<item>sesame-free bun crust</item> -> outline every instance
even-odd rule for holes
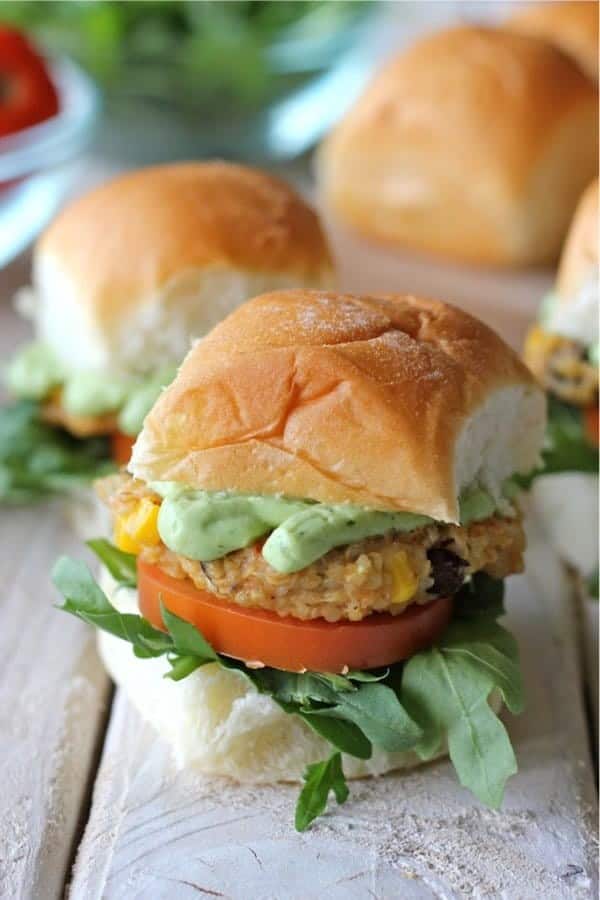
[[[599,209],[598,184],[597,178],[587,188],[580,200],[565,245],[561,259],[557,282],[557,292],[562,302],[567,304],[576,299],[579,291],[586,280],[598,276]]]
[[[332,286],[332,260],[316,214],[288,184],[259,170],[218,161],[164,165],[128,173],[96,188],[66,207],[39,240],[34,255],[34,285],[38,301],[35,315],[38,337],[50,344],[61,359],[73,368],[149,370],[167,361],[179,361],[189,347],[190,337],[199,337],[244,300],[258,292],[286,286]]]
[[[597,0],[564,0],[564,2],[544,2],[533,4],[514,13],[506,23],[506,27],[522,33],[545,39],[558,47],[564,52],[570,55],[591,78],[598,80],[598,49],[599,27],[598,4]]]
[[[130,472],[146,481],[178,481],[195,488],[279,494],[331,503],[348,502],[371,508],[416,511],[442,520],[457,521],[460,489],[478,480],[496,492],[502,480],[517,471],[529,471],[537,461],[544,430],[544,397],[517,356],[486,325],[444,303],[407,296],[365,297],[301,290],[270,293],[244,304],[191,350],[176,379],[150,412],[132,453]]]
[[[316,167],[324,205],[337,219],[371,239],[472,264],[515,266],[544,263],[556,259],[579,195],[597,171],[598,89],[573,61],[548,42],[498,29],[460,26],[426,36],[388,63],[373,79],[366,92],[321,146]]]

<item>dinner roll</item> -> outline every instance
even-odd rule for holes
[[[203,335],[232,309],[257,292],[279,287],[331,285],[333,272],[331,256],[316,214],[289,185],[256,169],[222,162],[168,164],[126,174],[98,187],[68,206],[41,237],[34,253],[34,321],[38,339],[48,344],[70,370],[152,371],[167,362],[179,362],[187,351],[191,338]]]
[[[323,202],[333,215],[368,237],[411,249],[477,265],[517,266],[546,263],[556,259],[578,197],[597,170],[598,90],[571,59],[545,41],[488,27],[460,26],[425,36],[383,68],[348,115],[336,127],[320,149],[317,167]]]

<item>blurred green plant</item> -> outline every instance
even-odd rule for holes
[[[214,109],[217,105],[221,115],[227,106],[250,111],[284,93],[296,83],[328,65],[346,29],[363,18],[370,4],[365,0],[227,0],[138,0],[0,0],[0,20],[29,31],[45,50],[67,54],[84,66],[99,82],[108,97],[139,96],[152,101],[176,103],[182,107]],[[290,45],[301,50],[290,65]]]

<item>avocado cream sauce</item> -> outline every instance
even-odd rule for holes
[[[24,347],[12,360],[6,372],[6,384],[14,395],[28,399],[41,400],[47,396],[62,383],[64,375],[58,362],[47,346],[38,342],[32,342]]]
[[[270,532],[262,550],[263,556],[274,569],[282,573],[291,573],[303,569],[335,547],[356,542],[391,531],[408,532],[434,522],[430,517],[406,512],[377,511],[349,505],[331,505],[264,495],[249,495],[220,492],[191,491],[175,483],[155,483],[150,486],[164,498],[158,517],[158,531],[165,545],[175,552],[195,560],[210,561],[251,544]],[[460,504],[462,524],[487,518],[495,512],[497,504],[489,493],[480,488],[463,493]],[[510,480],[505,486],[505,497],[512,495]]]
[[[150,376],[133,377],[112,375],[101,372],[65,372],[50,349],[42,343],[35,342],[27,345],[16,355],[7,370],[7,385],[16,396],[43,401],[55,388],[62,387],[61,402],[68,413],[75,416],[97,416],[118,412],[118,426],[125,433],[134,437],[141,431],[143,420],[164,387],[172,381],[177,371],[174,365],[165,366]]]

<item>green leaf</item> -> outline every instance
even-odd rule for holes
[[[461,783],[468,788],[484,803],[494,808],[501,805],[506,780],[517,771],[515,756],[505,728],[488,703],[490,695],[497,689],[512,711],[519,712],[523,707],[523,694],[516,642],[503,628],[493,621],[475,618],[469,622],[463,621],[452,624],[437,647],[418,654],[407,662],[403,674],[401,696],[406,707],[424,732],[415,750],[424,759],[429,759],[440,750],[444,739],[448,741],[449,753]]]
[[[161,612],[163,621],[169,632],[173,641],[176,652],[182,656],[195,657],[200,665],[212,662],[217,662],[220,658],[196,627],[180,618],[171,612],[161,603]]]
[[[504,582],[500,579],[495,579],[483,572],[477,572],[463,586],[454,598],[453,609],[455,618],[465,618],[480,617],[490,619],[500,618],[505,613],[503,600],[504,596]]]
[[[336,691],[355,691],[357,688],[348,677],[340,674],[326,673],[319,673],[317,677],[332,687]]]
[[[136,556],[123,551],[107,540],[99,538],[86,541],[87,545],[101,561],[115,580],[121,585],[127,587],[137,587],[137,575]]]
[[[293,703],[303,707],[309,707],[314,703],[334,705],[338,695],[336,691],[327,680],[318,674],[306,673],[295,673],[269,668],[248,670],[242,662],[236,667],[245,669],[245,673],[260,691],[271,695],[279,701],[286,703]]]
[[[385,684],[362,684],[356,692],[339,694],[336,706],[329,712],[332,716],[346,719],[357,725],[368,739],[375,745],[389,752],[404,751],[413,748],[421,736],[421,729],[405,710],[395,692]]]
[[[170,671],[163,677],[176,681],[182,680],[204,664],[196,656],[182,656],[174,655],[167,657],[171,667]]]
[[[334,747],[343,752],[361,759],[369,759],[372,755],[372,746],[359,727],[351,722],[328,715],[328,710],[305,710],[287,707],[286,711],[297,713],[309,727],[326,740]]]
[[[390,672],[390,668],[386,668],[380,672],[372,671],[367,671],[351,670],[346,674],[346,678],[356,682],[375,682],[384,681],[388,676]]]
[[[39,407],[35,402],[23,400],[10,406],[0,408],[0,504],[23,504],[46,499],[55,494],[68,492],[115,469],[111,462],[108,442],[106,438],[77,439],[61,429],[44,423],[39,419]]]
[[[550,394],[548,400],[548,421],[545,445],[542,455],[542,465],[528,476],[518,478],[521,485],[527,488],[536,477],[547,474],[574,471],[597,474],[599,466],[599,457],[598,448],[590,443],[587,437],[582,409],[559,400]]]
[[[296,830],[301,832],[307,829],[312,822],[325,811],[330,790],[333,792],[338,804],[345,803],[349,793],[343,772],[340,752],[334,752],[328,759],[308,766],[304,775],[304,784],[297,801],[295,816],[295,824]]]
[[[64,597],[64,602],[61,609],[74,615],[86,622],[131,643],[137,655],[141,657],[159,656],[174,648],[173,641],[140,616],[133,614],[122,614],[111,604],[104,593],[95,581],[89,570],[83,563],[62,556],[56,563],[52,572],[52,581]]]

